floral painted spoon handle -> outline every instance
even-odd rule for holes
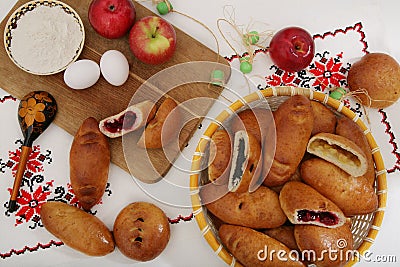
[[[18,108],[18,120],[25,139],[21,149],[21,153],[18,167],[8,207],[9,212],[17,211],[17,199],[23,176],[32,146],[33,141],[51,124],[57,112],[57,105],[53,96],[47,92],[43,91],[33,91],[22,98]]]

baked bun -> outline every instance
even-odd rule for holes
[[[233,141],[227,131],[223,129],[218,129],[211,137],[209,153],[208,177],[210,181],[214,181],[220,178],[226,181],[224,178],[228,178],[230,170],[230,165],[232,154],[232,147]]]
[[[281,226],[276,228],[268,229],[263,230],[262,232],[275,239],[287,246],[289,248],[293,250],[299,250],[298,246],[295,239],[294,232],[294,226],[290,225],[283,225]]]
[[[273,113],[276,127],[276,148],[274,158],[269,172],[264,174],[265,176],[264,185],[269,186],[278,186],[282,185],[289,180],[292,175],[294,174],[306,151],[307,143],[310,137],[313,126],[313,116],[310,101],[307,97],[300,95],[296,95],[291,97],[280,105]]]
[[[115,242],[121,253],[130,258],[139,261],[148,261],[153,259],[160,255],[167,245],[170,237],[170,230],[168,218],[162,210],[153,204],[145,202],[135,202],[128,205],[120,211],[115,220],[113,228],[113,231]]]
[[[238,226],[223,224],[219,230],[219,236],[223,245],[224,245],[239,262],[245,266],[258,267],[275,266],[273,267],[294,266],[305,266],[302,262],[293,260],[293,257],[290,257],[290,249],[283,244],[267,235],[247,227]],[[285,259],[278,257],[278,255],[282,256],[284,254]],[[264,251],[261,251],[267,247],[267,250],[263,253],[259,253]],[[281,253],[271,253],[271,251],[279,252]],[[262,257],[266,257],[264,261]]]
[[[261,186],[255,191],[251,193],[248,192],[242,193],[231,192],[227,193],[218,199],[219,196],[213,194],[219,190],[213,187],[220,187],[219,185],[209,184],[204,186],[200,192],[201,199],[209,211],[225,223],[239,225],[254,228],[273,228],[284,224],[287,219],[280,206],[278,194],[265,186]]]
[[[334,134],[324,133],[319,133],[310,138],[307,147],[307,151],[312,154],[322,158],[334,164],[339,167],[345,171],[349,174],[356,177],[361,176],[365,174],[367,170],[367,160],[365,155],[363,151],[352,141],[342,136]]]
[[[367,214],[375,211],[378,206],[378,198],[373,188],[363,176],[357,177],[353,177],[338,167],[331,163],[319,158],[313,158],[302,163],[301,168],[301,174],[303,181],[315,189],[320,193],[335,203],[343,212],[347,217],[356,215]]]
[[[300,251],[306,251],[314,253],[300,253],[304,256],[308,256],[310,257],[304,260],[314,263],[317,266],[335,267],[344,266],[348,260],[352,260],[352,256],[356,256],[349,250],[353,250],[353,237],[350,229],[350,225],[348,223],[336,228],[328,228],[312,225],[295,225],[294,232],[295,239]]]
[[[240,130],[244,130],[250,133],[261,143],[263,136],[266,136],[266,131],[271,125],[273,118],[271,110],[263,108],[253,108],[247,109],[241,111],[233,118],[231,123],[232,131],[236,132]]]
[[[108,137],[113,138],[119,137],[125,134],[136,130],[141,128],[145,126],[147,122],[151,120],[154,116],[156,111],[156,105],[152,102],[147,100],[130,106],[125,110],[115,115],[108,117],[104,119],[99,122],[99,128],[102,133]]]
[[[104,256],[114,251],[115,245],[112,233],[107,227],[99,218],[76,207],[63,202],[53,201],[49,201],[41,204],[40,215],[41,221],[46,230],[47,230],[66,245],[89,256]]]
[[[296,224],[310,224],[333,228],[343,225],[346,219],[343,213],[337,205],[314,189],[312,187],[301,182],[291,181],[285,184],[280,192],[279,199],[281,207],[291,223]]]
[[[157,110],[153,118],[149,121],[137,143],[138,147],[149,149],[154,149],[161,148],[178,139],[179,137],[179,132],[181,124],[182,116],[177,103],[171,98],[167,97],[161,104]]]
[[[71,146],[69,158],[70,166],[70,176],[71,186],[80,204],[84,210],[90,210],[94,205],[98,203],[104,193],[107,184],[110,164],[110,149],[107,137],[102,134],[99,129],[98,122],[95,118],[89,117],[83,121],[75,136]]]
[[[327,107],[323,104],[319,102],[315,101],[311,101],[311,105],[314,119],[313,129],[311,135],[315,135],[315,134],[323,132],[328,133],[335,133],[336,119],[336,115]]]
[[[301,167],[297,168],[295,173],[292,175],[288,181],[297,181],[301,182],[302,181],[300,172],[300,168]],[[280,185],[282,186],[270,187],[268,188],[270,188],[274,191],[278,193],[279,194],[284,185]]]
[[[385,108],[395,103],[400,98],[400,66],[396,60],[387,54],[381,53],[369,53],[364,56],[352,65],[348,73],[347,80],[350,90],[354,92],[362,90],[366,90],[368,94],[362,93],[357,93],[356,95],[360,100],[363,105],[374,108]]]
[[[368,181],[370,185],[373,185],[376,177],[375,172],[375,165],[370,147],[367,139],[365,135],[359,126],[352,120],[347,117],[342,116],[341,118],[338,118],[337,123],[336,130],[336,134],[340,135],[354,142],[364,153],[366,157],[367,163],[367,170],[364,176]]]

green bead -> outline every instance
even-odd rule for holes
[[[259,40],[260,39],[259,34],[257,31],[250,31],[249,33],[245,34],[246,44],[250,44],[249,43],[252,45],[256,44]]]
[[[250,73],[252,70],[252,64],[246,60],[242,60],[244,61],[241,61],[240,66],[240,71],[245,74]]]
[[[342,96],[342,94],[336,91],[334,91],[330,93],[330,97],[337,100],[340,100]]]
[[[223,86],[224,82],[224,72],[220,70],[214,70],[211,75],[211,83],[214,84],[212,85]]]
[[[168,14],[173,8],[170,2],[168,2],[168,5],[166,1],[159,2],[156,7],[159,13],[159,14],[164,15]]]
[[[340,87],[337,88],[333,91],[331,92],[329,96],[332,98],[337,99],[335,100],[340,100],[346,93],[345,89]]]
[[[346,94],[346,90],[344,88],[340,87],[336,88],[336,91],[338,91],[342,93],[344,96]]]

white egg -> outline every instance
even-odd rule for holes
[[[111,84],[115,86],[120,86],[125,83],[128,78],[129,74],[129,64],[127,59],[120,51],[114,50],[107,50],[102,56],[100,60],[100,66],[101,72],[104,78]]]
[[[98,80],[100,76],[100,69],[99,65],[95,62],[91,60],[83,59],[84,60],[79,60],[71,64],[67,68],[64,73],[64,81],[66,85],[73,89],[85,89],[90,87],[94,85]]]

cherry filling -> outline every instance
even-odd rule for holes
[[[334,214],[330,212],[322,212],[306,210],[299,210],[297,213],[297,217],[299,221],[304,222],[316,221],[326,225],[329,226],[336,225],[338,222],[338,217]]]
[[[123,129],[126,130],[131,128],[134,124],[136,120],[136,113],[135,113],[131,111],[127,111],[117,119],[113,119],[105,122],[104,125],[105,128],[108,132],[113,133],[119,132]]]

